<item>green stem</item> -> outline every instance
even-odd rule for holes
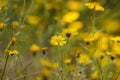
[[[8,61],[9,55],[8,56],[7,52],[11,46],[12,44],[12,39],[11,39],[6,48],[4,52],[4,58],[6,59],[5,62],[3,69],[2,76],[1,75],[1,80],[3,80],[6,69]]]
[[[100,80],[104,80],[103,77],[102,71],[98,61],[96,58],[96,64],[99,71],[100,76]]]
[[[8,61],[9,55],[7,55],[6,58],[3,70],[1,78],[1,80],[4,80],[4,76],[6,69]]]

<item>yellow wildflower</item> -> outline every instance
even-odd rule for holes
[[[50,43],[51,45],[62,46],[66,44],[66,40],[65,37],[64,37],[60,35],[55,35],[50,39]]]
[[[16,37],[12,37],[12,44],[13,44],[17,41]]]
[[[83,23],[80,21],[74,21],[76,22],[72,22],[69,26],[69,28],[71,28],[77,31],[78,30],[82,29],[83,27]]]
[[[27,22],[31,24],[35,25],[39,23],[39,17],[31,15],[27,17]]]
[[[40,51],[40,47],[38,45],[34,44],[32,44],[31,48],[30,46],[30,50],[32,53],[36,53]]]
[[[103,67],[107,66],[110,62],[111,61],[110,57],[106,56],[104,58],[100,60],[101,67]]]
[[[80,54],[80,57],[76,60],[80,63],[81,63],[85,64],[89,62],[90,60],[89,56],[85,54]]]
[[[45,47],[41,48],[42,53],[45,54],[48,49],[48,47]]]
[[[108,20],[104,22],[104,29],[108,32],[116,32],[120,30],[120,20],[114,19],[116,20]]]
[[[2,30],[5,26],[5,24],[4,23],[0,23],[0,30]]]
[[[66,23],[70,23],[73,22],[79,18],[80,14],[79,12],[71,11],[72,12],[68,12],[63,16],[62,21]]]
[[[111,47],[113,51],[114,51],[116,55],[120,55],[120,44],[117,42],[113,42]]]
[[[97,49],[94,54],[93,57],[96,58],[103,58],[105,54],[104,53],[102,50],[98,49]]]
[[[98,46],[102,51],[103,49],[103,51],[108,49],[109,45],[108,41],[109,43],[109,38],[106,36],[105,36],[101,37],[101,38],[98,42]]]
[[[111,37],[110,40],[118,42],[120,42],[120,36],[115,36],[117,37]]]
[[[11,55],[18,54],[20,53],[16,50],[8,50],[8,54]]]
[[[66,37],[68,37],[69,39],[69,37],[78,35],[78,32],[75,30],[71,28],[66,28],[68,29],[63,29],[61,33],[62,34],[66,35]]]
[[[40,62],[41,64],[49,69],[53,68],[54,69],[58,68],[59,64],[57,63],[51,63],[50,61],[46,60],[41,60]]]
[[[80,10],[82,7],[82,3],[79,1],[75,1],[71,0],[73,1],[68,1],[67,5],[68,9],[73,10]],[[71,5],[72,5],[72,6],[71,7]]]
[[[96,69],[92,74],[92,78],[93,80],[97,80],[98,78],[98,71]]]
[[[64,63],[69,64],[71,63],[71,59],[66,59],[65,58]]]
[[[42,73],[43,78],[45,78],[49,77],[51,73],[50,70],[46,69],[43,69],[41,73]]]
[[[88,2],[90,3],[86,3],[85,6],[86,6],[90,9],[94,9],[96,11],[104,11],[104,8],[97,2]]]
[[[13,22],[12,23],[12,27],[15,29],[20,25],[19,22],[15,21]]]

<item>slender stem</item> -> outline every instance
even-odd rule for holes
[[[6,69],[8,61],[9,55],[7,55],[6,58],[5,63],[2,74],[1,79],[2,80],[4,80],[4,76]]]
[[[7,52],[11,46],[12,45],[12,41],[11,39],[7,46],[4,52],[4,58],[6,59],[5,62],[3,69],[2,76],[1,75],[1,80],[3,80],[6,69],[8,61],[9,55],[8,56]]]
[[[60,72],[61,80],[64,80],[63,73],[64,64],[63,63],[63,53],[60,52],[60,46],[58,46],[58,52],[60,59],[60,66],[61,64]]]
[[[97,59],[96,60],[96,64],[99,71],[100,76],[100,80],[103,80],[103,76],[101,68]]]

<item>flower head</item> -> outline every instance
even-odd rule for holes
[[[51,45],[62,46],[66,44],[66,40],[65,37],[64,37],[60,35],[55,35],[51,38],[50,43]]]
[[[37,53],[40,49],[40,47],[38,45],[34,44],[32,44],[31,48],[30,46],[30,51],[33,53]]]
[[[75,21],[80,17],[80,13],[76,11],[70,11],[72,12],[68,12],[63,16],[62,21],[64,23],[71,23]]]
[[[20,53],[16,50],[8,50],[8,54],[11,55],[18,54]]]
[[[104,11],[104,8],[97,2],[88,2],[90,3],[86,3],[85,6],[86,6],[90,9],[94,9],[96,11]]]

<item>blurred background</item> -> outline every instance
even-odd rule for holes
[[[99,40],[101,40],[101,35],[104,42],[105,41],[103,37],[111,37],[120,36],[120,4],[119,0],[0,0],[0,67],[0,71],[2,71],[2,67],[4,63],[4,54],[3,54],[6,48],[12,37],[16,37],[16,41],[15,44],[10,47],[10,49],[14,49],[18,51],[20,55],[16,56],[14,55],[9,57],[9,59],[6,71],[6,79],[4,80],[13,80],[22,75],[32,73],[34,74],[17,80],[60,80],[62,79],[57,79],[56,75],[54,74],[54,70],[49,70],[53,72],[52,77],[46,78],[45,77],[49,75],[49,71],[45,70],[43,65],[47,65],[41,62],[41,60],[45,59],[51,62],[55,62],[55,57],[59,55],[57,53],[56,51],[56,47],[51,45],[49,41],[53,35],[56,35],[61,34],[71,38],[69,40],[70,44],[63,47],[62,47],[61,51],[62,53],[66,53],[65,55],[66,57],[70,56],[70,58],[74,60],[74,58],[73,54],[79,51],[82,53],[88,54],[90,52],[94,51],[94,48],[100,46],[95,44],[99,44]],[[89,2],[94,2],[92,1],[98,2],[104,9],[104,11],[94,11],[88,8],[88,7],[84,5]],[[95,31],[93,31],[93,15],[95,12]],[[101,50],[104,52],[111,51],[110,45],[107,45],[110,47],[106,47],[108,48]],[[73,79],[72,79],[69,75],[68,80],[81,80],[79,78]],[[90,37],[93,33],[95,37],[95,42]],[[81,79],[87,80],[91,80],[90,78],[88,79],[83,78]],[[111,78],[107,78],[106,80],[112,80]],[[52,63],[48,63],[48,66],[50,64],[55,65]],[[40,77],[44,74],[44,78]],[[109,38],[108,40],[105,42],[109,42]],[[35,48],[36,52],[33,52]],[[89,72],[85,74],[90,74]],[[95,80],[99,80],[97,79],[92,79]],[[67,66],[66,69],[68,69]],[[89,77],[91,76],[86,76]]]

